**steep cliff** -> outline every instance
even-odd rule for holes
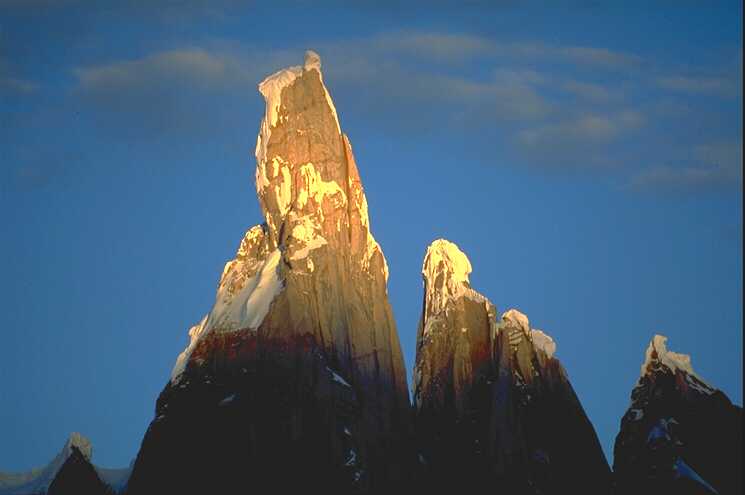
[[[408,473],[409,404],[403,360],[387,293],[387,265],[381,249],[370,232],[367,203],[348,137],[341,132],[338,117],[323,81],[319,55],[308,51],[303,66],[289,67],[266,78],[258,87],[267,104],[256,146],[256,190],[265,222],[246,231],[235,258],[225,265],[212,310],[189,333],[191,342],[178,358],[170,380],[157,401],[156,416],[145,436],[129,484],[130,494],[153,493],[162,490],[197,493],[209,490],[221,493],[266,488],[279,493],[297,489],[370,492],[398,485]]]
[[[572,388],[565,370],[554,356],[556,345],[548,335],[531,327],[525,315],[512,308],[498,319],[495,305],[470,287],[471,263],[454,243],[439,239],[428,248],[422,268],[425,292],[422,314],[417,334],[417,351],[414,378],[415,426],[424,480],[428,490],[440,493],[488,487],[520,494],[608,493],[610,473],[594,430]]]

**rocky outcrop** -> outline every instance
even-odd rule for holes
[[[403,360],[386,289],[388,271],[382,251],[370,232],[366,200],[348,137],[341,132],[336,111],[323,81],[319,56],[307,51],[304,65],[285,69],[270,76],[258,86],[267,103],[256,146],[256,190],[266,222],[246,231],[235,258],[225,265],[213,309],[189,332],[191,343],[178,358],[171,379],[157,400],[156,415],[145,436],[129,484],[128,493],[231,493],[239,490],[269,488],[276,494],[298,489],[368,493],[398,486],[411,471],[406,462],[409,429],[409,404]]]
[[[434,242],[427,250],[422,269],[425,291],[422,315],[417,333],[417,350],[414,377],[415,425],[423,479],[428,491],[445,493],[490,487],[495,491],[519,494],[610,493],[610,473],[595,432],[572,388],[565,370],[554,356],[556,345],[548,335],[530,327],[528,317],[516,310],[509,310],[498,319],[496,307],[469,285],[470,262],[455,244],[442,239]]]
[[[732,404],[726,395],[709,384],[693,371],[690,356],[666,350],[666,337],[657,334],[649,344],[639,378],[631,393],[631,405],[621,420],[621,427],[614,447],[614,471],[618,495],[671,493],[682,494],[742,494],[742,409]]]
[[[91,461],[93,451],[90,441],[79,433],[71,433],[63,448],[46,467],[34,469],[25,473],[0,473],[0,495],[35,495],[54,494],[58,495],[81,494],[100,495],[117,493],[117,488],[124,487],[128,470],[107,469],[94,466]]]

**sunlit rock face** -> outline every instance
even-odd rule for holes
[[[266,487],[274,493],[295,490],[372,493],[389,489],[411,474],[409,440],[410,406],[400,345],[387,295],[387,265],[381,249],[371,234],[366,200],[349,140],[341,131],[335,107],[323,83],[319,55],[307,52],[304,65],[280,70],[258,85],[267,105],[256,145],[256,190],[264,215],[264,224],[248,229],[234,259],[225,264],[213,309],[189,331],[191,342],[178,358],[170,381],[158,399],[155,418],[145,436],[129,485],[129,493],[185,492],[190,493],[230,493]]]
[[[618,495],[671,493],[680,494],[742,494],[742,409],[732,404],[726,396],[694,372],[690,356],[668,351],[665,336],[656,335],[647,348],[639,379],[631,393],[631,404],[622,418],[620,431],[616,438],[614,453],[614,472]]]
[[[423,310],[418,330],[414,385],[415,428],[422,482],[428,492],[446,493],[476,491],[486,486],[496,493],[527,494],[610,493],[610,473],[595,432],[573,390],[564,369],[554,355],[557,346],[547,334],[530,327],[528,317],[513,308],[499,317],[495,305],[470,287],[471,264],[465,254],[453,243],[440,238],[428,248],[423,264],[424,294]]]

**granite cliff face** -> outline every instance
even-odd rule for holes
[[[267,103],[256,146],[256,190],[266,222],[247,230],[235,258],[225,265],[212,310],[189,331],[191,343],[178,358],[171,379],[157,400],[156,415],[146,434],[130,480],[128,494],[155,493],[164,490],[183,493],[232,493],[246,488],[271,488],[274,493],[302,489],[369,493],[399,484],[410,472],[404,460],[409,433],[409,404],[403,359],[386,289],[388,271],[382,251],[370,232],[367,203],[348,137],[341,132],[336,111],[323,81],[319,56],[307,51],[304,66],[291,67],[271,75],[258,86]]]
[[[622,495],[671,493],[682,494],[742,494],[742,408],[732,404],[725,394],[710,385],[694,372],[689,356],[667,350],[665,337],[657,334],[649,344],[639,378],[631,393],[631,404],[621,421],[621,427],[614,447],[614,471],[618,493]]]
[[[540,494],[587,493],[609,493],[610,473],[595,432],[572,388],[565,371],[554,355],[557,346],[549,336],[531,327],[525,315],[513,309],[498,317],[496,308],[490,301],[470,287],[468,276],[471,271],[469,259],[452,242],[439,239],[428,248],[422,268],[425,292],[422,315],[417,333],[417,350],[414,377],[415,427],[423,480],[427,490],[442,493],[488,486],[511,493]]]

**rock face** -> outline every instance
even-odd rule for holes
[[[622,495],[671,493],[682,494],[742,494],[742,409],[732,404],[725,394],[708,384],[694,372],[689,356],[668,351],[666,347],[667,337],[656,335],[649,344],[639,379],[631,394],[631,404],[621,421],[621,429],[616,439],[614,451],[614,470],[618,494]]]
[[[83,494],[100,495],[116,493],[115,487],[109,485],[123,486],[126,482],[127,470],[120,470],[99,468],[91,464],[92,448],[90,441],[78,433],[72,433],[61,450],[49,464],[42,468],[34,469],[29,472],[16,474],[0,473],[0,495],[40,495],[47,494],[52,495]],[[109,475],[103,477],[108,479],[102,480],[101,472]]]
[[[307,52],[304,65],[281,70],[265,79],[258,87],[267,104],[256,146],[256,190],[266,222],[247,230],[234,259],[225,265],[212,310],[189,332],[191,343],[178,358],[171,378],[156,403],[156,417],[146,433],[129,482],[128,493],[226,493],[265,488],[281,493],[299,489],[369,493],[395,487],[411,471],[404,461],[410,428],[409,403],[402,354],[387,294],[387,267],[383,253],[370,231],[366,200],[348,137],[341,132],[335,108],[323,81],[318,54]]]
[[[551,338],[539,330],[531,329],[527,317],[515,309],[509,310],[498,320],[495,306],[470,287],[468,276],[471,271],[470,262],[454,243],[441,239],[434,242],[427,250],[422,269],[425,290],[422,314],[417,334],[417,351],[414,375],[415,426],[423,479],[429,491],[450,493],[488,486],[499,492],[521,494],[610,493],[610,473],[595,432],[573,390],[564,369],[554,355],[556,346]]]

